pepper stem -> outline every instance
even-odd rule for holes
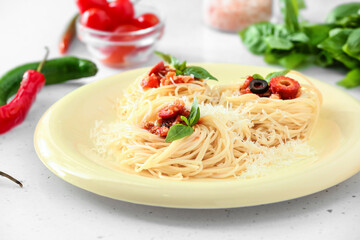
[[[49,54],[49,48],[47,47],[45,47],[46,53],[43,59],[40,63],[37,69],[38,72],[40,72],[42,68],[46,61]]]
[[[20,186],[21,187],[23,187],[22,183],[16,179],[9,175],[1,171],[0,172],[0,176],[1,176],[5,177],[9,179]]]

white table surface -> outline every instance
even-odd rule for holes
[[[36,155],[33,145],[33,133],[39,119],[50,106],[68,93],[86,84],[123,71],[124,70],[106,68],[97,62],[99,67],[99,73],[94,77],[58,85],[44,87],[38,96],[27,117],[25,122],[10,132],[0,136],[0,170],[9,173],[23,182],[25,187],[21,188],[4,178],[0,178],[0,239],[174,239],[278,239],[360,239],[360,174],[324,191],[297,199],[267,205],[232,209],[210,210],[195,210],[173,209],[140,205],[114,200],[91,193],[76,187],[57,177],[45,167]],[[49,46],[52,57],[58,57],[57,45],[60,34],[65,24],[77,10],[73,0],[54,1],[40,0],[28,0],[0,1],[0,75],[17,65],[40,59],[44,53],[44,46]],[[153,4],[165,11],[167,16],[165,35],[156,48],[192,62],[210,62],[243,64],[267,66],[261,57],[252,55],[245,48],[236,34],[228,34],[208,29],[201,21],[201,1],[181,0],[143,0],[142,3]],[[338,3],[345,2],[340,0],[335,1],[307,0],[308,9],[302,13],[306,19],[316,22],[322,21],[329,10]],[[335,86],[336,81],[344,77],[344,73],[316,67],[310,67],[300,71]],[[76,41],[68,53],[79,57],[91,58],[82,44]],[[360,88],[346,91],[360,100]],[[158,58],[154,57],[142,66],[149,66],[157,62]]]

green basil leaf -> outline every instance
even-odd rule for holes
[[[182,72],[184,72],[184,71],[187,67],[186,66],[187,62],[186,61],[182,62],[179,66],[178,64],[178,70]]]
[[[278,51],[270,50],[268,51],[266,51],[264,55],[264,59],[266,63],[271,64],[278,64],[279,59],[287,54],[283,54]]]
[[[336,30],[335,34],[332,31],[332,36],[326,39],[316,46],[319,46],[317,47],[331,53],[332,57],[337,60],[344,64],[347,67],[351,69],[355,68],[359,65],[359,61],[349,56],[344,52],[342,48],[346,43],[349,36],[352,32],[354,30],[350,29],[345,29],[347,28],[340,30]]]
[[[331,53],[333,58],[340,62],[346,67],[350,69],[353,69],[359,67],[360,65],[359,61],[353,58],[342,52],[338,52],[340,53]]]
[[[265,37],[273,35],[275,27],[274,28],[275,25],[271,23],[267,22],[262,22],[264,23],[259,23],[251,25],[243,30],[239,32],[239,34],[241,38],[243,43],[249,50],[250,51],[255,54],[263,54],[267,48],[267,44],[264,39],[265,39]]]
[[[352,31],[347,40],[345,45],[342,48],[342,50],[350,56],[358,59],[359,61],[360,59],[360,28],[359,28]]]
[[[294,33],[289,36],[289,40],[296,42],[300,42],[305,43],[309,42],[310,39],[309,38],[305,33],[301,32],[298,32]]]
[[[326,22],[330,23],[334,23],[339,20],[343,18],[353,14],[357,14],[360,9],[360,3],[358,3],[352,2],[354,3],[350,3],[342,4],[338,6],[334,9],[327,15]]]
[[[173,57],[172,56],[173,64],[171,64],[176,70],[176,75],[182,75],[184,74],[184,70],[187,68],[186,65],[187,64],[186,61],[185,61],[181,63],[180,62],[179,60]]]
[[[334,28],[330,30],[328,34],[329,36],[327,37],[332,37],[336,35],[344,30],[343,28]],[[347,30],[344,31],[353,31],[349,29]],[[326,39],[325,37],[324,41]]]
[[[191,124],[187,124],[192,127],[193,126],[199,121],[200,115],[200,109],[198,105],[198,102],[196,96],[195,96],[193,101],[189,116],[188,115],[189,123]]]
[[[352,14],[342,18],[341,19],[336,21],[336,24],[341,26],[345,28],[356,28],[360,26],[360,14],[358,13],[354,14]]]
[[[322,51],[316,55],[315,58],[315,62],[317,65],[325,67],[328,66],[332,65],[334,62],[334,60],[331,53],[324,51]]]
[[[268,36],[270,37],[266,37],[265,40],[269,48],[273,49],[284,50],[288,50],[293,48],[294,47],[293,43],[289,40],[286,39],[273,36]]]
[[[195,115],[192,119],[189,120],[191,120],[190,125],[190,126],[194,126],[199,120],[200,118],[200,109],[198,108]]]
[[[298,10],[299,12],[298,0],[282,0],[284,7],[282,11],[284,15],[284,20],[286,28],[292,33],[297,32],[298,32],[300,28],[298,20]]]
[[[178,75],[182,75],[184,71],[186,68],[186,61],[180,63],[179,59],[168,54],[163,53],[158,51],[155,51],[155,54],[159,56],[161,58],[166,62],[168,63],[175,68],[177,76]]]
[[[360,85],[360,68],[356,68],[347,73],[346,77],[337,83],[337,84],[346,88],[352,88]]]
[[[252,75],[253,79],[258,79],[265,80],[265,78],[259,74],[254,74]]]
[[[186,61],[183,61],[181,64],[180,61],[175,57],[171,56],[171,61],[170,65],[174,67],[176,71],[176,75],[183,75],[184,73],[185,68],[186,70]]]
[[[188,120],[185,116],[180,116],[181,119],[189,126],[190,126],[190,124]]]
[[[170,55],[168,54],[163,53],[159,51],[154,51],[155,54],[161,58],[166,62],[170,64],[172,60]]]
[[[193,132],[193,128],[189,126],[186,126],[182,124],[176,124],[172,126],[171,126],[169,130],[166,138],[165,141],[166,142],[168,143],[185,137],[191,135]]]
[[[171,65],[176,69],[178,69],[180,65],[180,62],[176,57],[170,56],[171,62],[170,60],[170,65]]]
[[[271,36],[277,38],[284,38],[284,39],[288,38],[289,34],[288,30],[282,25],[277,25],[267,22],[260,23],[254,24],[248,27],[240,32],[239,33],[244,45],[254,54],[262,54],[268,49],[268,45],[265,38]]]
[[[192,75],[196,78],[201,79],[212,79],[217,81],[217,79],[208,72],[208,71],[201,67],[195,66],[190,66],[185,69],[183,73],[185,74],[183,75]]]
[[[284,25],[273,25],[273,32],[270,36],[272,35],[279,38],[283,38],[285,39],[289,38],[290,34],[291,34],[288,30]]]
[[[176,70],[176,75],[183,75],[183,72],[179,70]]]
[[[270,81],[273,77],[284,76],[291,70],[288,69],[286,70],[275,72],[270,73],[265,77],[267,78],[265,78],[267,82],[271,82]]]
[[[283,58],[279,59],[279,64],[286,68],[291,69],[299,67],[302,63],[304,63],[307,58],[308,60],[308,54],[293,52],[295,53],[291,53],[286,56],[282,57]]]
[[[272,65],[277,64],[278,64],[279,58],[278,59],[276,55],[271,53],[272,52],[267,52],[266,54],[265,52],[264,58],[265,62]]]
[[[330,32],[330,36],[323,41],[319,44],[318,43],[318,48],[319,48],[323,49],[329,52],[335,53],[341,51],[342,51],[342,47],[346,42],[348,38],[348,37],[353,30],[351,29],[335,29]]]
[[[333,28],[333,25],[329,24],[319,24],[315,25],[311,25],[303,26],[303,30],[309,39],[309,43],[314,46],[315,46],[326,39],[329,35],[330,30]]]

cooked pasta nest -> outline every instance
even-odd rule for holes
[[[210,88],[205,80],[188,83],[164,86],[148,90],[144,90],[139,86],[140,76],[124,93],[116,102],[117,119],[110,123],[104,123],[100,120],[95,123],[95,127],[91,131],[91,136],[94,141],[94,151],[101,156],[102,163],[113,168],[144,176],[175,180],[248,178],[261,177],[278,168],[301,162],[312,161],[316,160],[316,152],[307,142],[313,131],[319,115],[321,100],[321,93],[310,83],[301,85],[301,95],[295,99],[283,100],[260,97],[254,94],[239,94],[240,84],[218,85]],[[189,109],[195,96],[198,98],[201,115],[200,121],[194,127],[194,134],[167,144],[162,137],[153,134],[142,128],[142,123],[155,118],[158,110],[177,99],[181,98]]]

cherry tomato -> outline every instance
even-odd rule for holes
[[[109,3],[109,12],[112,20],[115,25],[118,25],[131,22],[134,16],[134,9],[132,3],[128,0],[116,0],[113,2]]]
[[[133,24],[123,24],[125,25],[121,25],[117,27],[114,31],[115,32],[121,33],[126,32],[131,32],[136,31],[141,29],[137,26]]]
[[[158,63],[149,71],[148,76],[153,75],[151,74],[155,74],[155,75],[159,73],[160,71],[165,70],[165,66],[163,61],[162,61]]]
[[[143,29],[148,28],[154,26],[160,22],[159,18],[155,15],[151,13],[145,13],[138,17],[136,20],[138,26]]]
[[[289,77],[281,76],[277,76],[279,77],[273,77],[270,81],[270,89],[272,93],[280,95],[281,99],[291,99],[296,98],[300,89],[300,85],[299,82]]]
[[[140,30],[140,28],[132,24],[125,24],[123,25],[119,25],[113,32],[109,39],[111,41],[132,41],[136,40],[142,36],[137,35],[125,34],[123,33],[127,33],[135,31]]]
[[[107,31],[111,30],[112,26],[110,17],[107,13],[107,12],[101,9],[97,8],[91,8],[87,10],[81,15],[81,16],[80,20],[81,24],[87,27],[99,30],[106,31]]]
[[[108,6],[108,4],[106,0],[76,0],[76,3],[81,14],[82,14],[87,10],[94,7],[106,10]]]
[[[134,50],[137,48],[134,46],[131,45],[127,46],[116,46],[105,48],[103,51],[104,55],[105,54],[109,56],[101,60],[104,64],[109,66],[112,67],[116,67],[120,65],[126,65],[127,61],[128,61],[127,58],[128,57],[134,53]]]

